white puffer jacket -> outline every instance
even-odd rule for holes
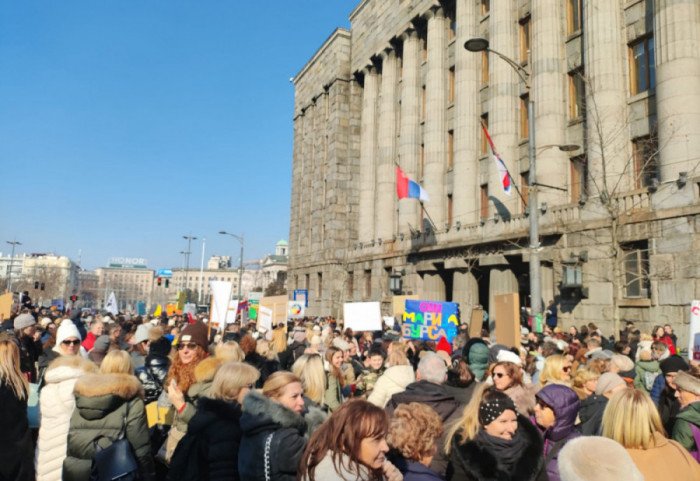
[[[404,391],[408,385],[415,381],[415,374],[411,365],[396,365],[388,368],[377,380],[374,387],[367,400],[371,403],[379,407],[384,408],[393,395]]]
[[[71,416],[75,407],[75,398],[73,392],[77,379],[88,372],[95,372],[95,367],[92,362],[84,359],[80,356],[63,356],[54,360],[47,370],[39,399],[41,418],[37,447],[36,472],[36,481],[61,481],[63,460],[66,456],[67,440]]]

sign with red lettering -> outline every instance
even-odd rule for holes
[[[457,303],[447,302],[412,300],[406,300],[403,315],[403,319],[402,334],[404,338],[438,341],[441,337],[445,337],[450,343],[454,336],[456,336],[459,323],[459,306]]]

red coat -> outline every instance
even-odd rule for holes
[[[666,344],[667,344],[668,348],[670,352],[670,355],[674,355],[677,354],[676,348],[674,345],[672,340],[669,335],[665,334],[660,338],[656,338],[655,341],[660,341]]]
[[[80,344],[84,347],[86,351],[91,351],[94,346],[96,340],[96,336],[91,332],[88,332],[84,341]]]

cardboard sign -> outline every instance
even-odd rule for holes
[[[689,331],[689,345],[688,356],[690,360],[700,361],[700,300],[693,300],[691,304]]]
[[[238,311],[239,303],[237,300],[231,300],[228,307],[225,318],[225,324],[232,324],[236,322],[237,315]]]
[[[402,333],[404,338],[437,341],[443,336],[450,342],[456,336],[459,323],[459,303],[415,300],[406,300],[403,315],[403,320]]]
[[[392,300],[393,312],[393,316],[399,315],[403,315],[405,308],[405,300],[418,300],[418,295],[400,295],[398,296],[393,296]]]
[[[382,320],[379,302],[358,302],[354,303],[344,303],[344,326],[351,329],[355,332],[364,331],[378,331],[382,330]]]
[[[13,303],[13,294],[10,292],[0,295],[0,316],[4,319],[9,319],[11,314],[11,310]]]
[[[498,343],[509,347],[520,347],[519,301],[519,297],[518,293],[512,293],[494,296],[494,317],[496,328],[496,338]]]
[[[287,319],[288,299],[287,295],[276,296],[264,297],[259,300],[259,307],[258,313],[260,313],[262,307],[264,307],[271,310],[272,314],[272,325],[276,326],[281,323],[286,323]],[[258,327],[260,327],[260,319],[258,319]]]
[[[264,328],[268,330],[272,330],[272,326],[273,312],[272,310],[264,306],[260,306],[258,310],[258,326]]]
[[[481,337],[481,333],[483,326],[483,317],[484,313],[483,309],[476,309],[476,308],[472,310],[472,312],[469,327],[469,338],[477,338]]]

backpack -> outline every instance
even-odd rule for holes
[[[139,481],[139,473],[138,464],[129,441],[125,436],[127,418],[130,406],[133,401],[126,403],[123,425],[116,439],[107,436],[101,435],[94,439],[93,443],[95,450],[92,460],[90,476],[89,481]],[[104,448],[99,445],[99,441],[104,438],[110,440],[111,444]]]

